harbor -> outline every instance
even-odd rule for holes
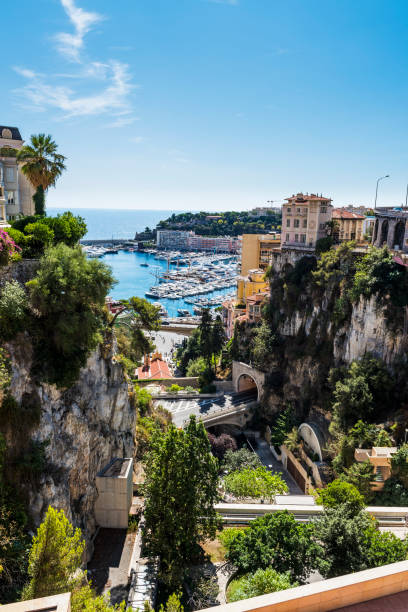
[[[110,294],[113,299],[126,299],[132,296],[143,297],[161,308],[162,317],[187,317],[200,314],[203,308],[216,309],[222,302],[235,294],[237,274],[237,259],[236,255],[197,252],[183,253],[176,251],[166,252],[155,249],[139,251],[136,245],[128,244],[106,244],[82,245],[88,257],[98,257],[112,268],[116,283]]]

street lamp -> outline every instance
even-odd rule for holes
[[[378,189],[378,185],[380,181],[386,178],[389,178],[390,175],[385,175],[385,176],[378,178],[376,183],[376,187],[375,200],[374,209],[376,209],[377,201]]]

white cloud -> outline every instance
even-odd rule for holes
[[[74,0],[60,0],[65,11],[74,27],[74,34],[61,32],[55,35],[58,50],[68,59],[76,62],[80,62],[80,53],[83,47],[85,35],[93,28],[91,27],[105,18],[100,14],[86,11],[81,8],[76,6]]]
[[[50,84],[45,77],[33,73],[29,76],[25,75],[28,79],[28,83],[18,92],[35,106],[37,110],[45,110],[50,107],[62,111],[64,118],[97,115],[110,112],[124,124],[123,115],[130,115],[131,111],[127,98],[133,87],[130,82],[130,77],[127,65],[116,61],[110,61],[106,70],[106,85],[97,92],[89,95],[80,95],[69,86]],[[131,123],[130,116],[127,116],[126,124]],[[17,69],[21,75],[21,69]]]
[[[56,118],[63,119],[110,114],[110,127],[124,127],[136,121],[129,98],[132,90],[136,87],[132,83],[128,65],[112,59],[105,61],[82,61],[80,54],[84,47],[84,39],[87,32],[97,23],[104,19],[100,14],[86,11],[76,5],[74,0],[60,0],[63,7],[74,27],[74,34],[60,33],[55,36],[58,44],[58,49],[66,60],[78,62],[78,68],[68,73],[62,72],[57,74],[45,75],[23,67],[15,67],[16,72],[26,79],[26,84],[14,92],[22,98],[25,106],[40,111],[54,109],[62,113]],[[86,94],[82,93],[85,86]]]
[[[136,136],[129,139],[131,143],[139,144],[143,142],[145,142],[146,138],[142,136]]]

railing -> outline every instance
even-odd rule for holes
[[[246,404],[241,404],[227,408],[223,408],[219,410],[215,410],[207,414],[203,415],[199,415],[200,419],[205,422],[227,415],[232,414],[239,414],[253,408],[254,406],[258,404],[258,400],[250,402]],[[185,419],[183,422],[183,427],[189,423],[189,419]]]

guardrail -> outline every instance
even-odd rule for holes
[[[267,504],[233,504],[221,503],[216,505],[215,508],[222,517],[224,523],[229,524],[247,524],[256,519],[265,515],[283,510],[287,510],[293,513],[296,521],[306,523],[322,514],[324,510],[323,506],[313,505]],[[375,517],[380,526],[394,526],[405,527],[408,514],[408,507],[386,507],[368,506],[365,510]]]
[[[258,401],[253,401],[246,404],[240,404],[237,406],[233,406],[228,408],[224,408],[219,410],[213,411],[205,415],[200,415],[200,419],[205,423],[223,416],[231,414],[239,414],[255,407],[258,403]],[[183,427],[189,423],[187,419],[183,421]]]

